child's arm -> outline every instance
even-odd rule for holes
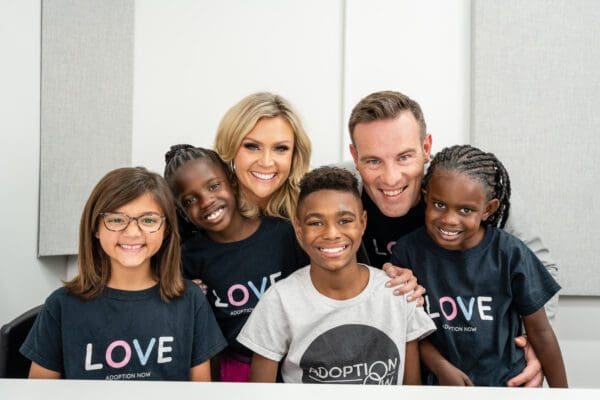
[[[420,385],[421,383],[420,361],[419,356],[419,347],[418,340],[414,340],[406,343],[405,354],[405,361],[403,383],[405,385]]]
[[[419,342],[419,347],[421,359],[437,378],[440,385],[451,386],[473,386],[473,383],[465,373],[453,365],[441,355],[437,349],[432,345],[428,339],[424,339]]]
[[[35,362],[32,362],[29,373],[29,379],[60,379],[61,377],[60,372],[54,371],[41,366]]]
[[[190,369],[190,381],[195,381],[210,382],[211,380],[210,360],[207,361],[195,366]]]
[[[542,365],[542,369],[550,387],[568,387],[566,373],[559,345],[545,312],[543,307],[537,311],[529,315],[522,317],[527,334],[528,339],[531,343]]]
[[[274,383],[276,379],[278,365],[278,361],[271,360],[260,355],[255,353],[252,358],[250,377],[250,382]]]

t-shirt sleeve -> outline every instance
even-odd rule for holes
[[[238,342],[254,352],[266,358],[279,362],[287,353],[289,348],[291,337],[287,315],[285,314],[281,298],[277,290],[277,284],[267,290],[249,317],[237,338]]]
[[[427,315],[422,307],[417,307],[415,301],[410,302],[406,302],[407,311],[406,326],[407,326],[406,333],[406,341],[408,342],[414,340],[421,340],[436,330],[435,325],[431,318]]]
[[[534,253],[523,243],[519,239],[514,238],[515,243],[511,261],[511,287],[515,306],[520,315],[524,316],[532,314],[542,307],[560,290],[560,286],[554,279]]]
[[[64,376],[64,368],[62,334],[61,322],[60,315],[61,305],[56,296],[51,295],[46,301],[43,307],[35,321],[25,341],[19,351],[27,358],[45,368],[59,373]]]
[[[190,284],[190,290],[193,290],[196,297],[196,305],[194,327],[194,336],[192,350],[191,367],[201,364],[221,351],[227,346],[227,342],[223,336],[212,311],[206,298],[199,288],[195,284]]]
[[[399,267],[412,269],[408,255],[407,250],[407,241],[401,238],[396,242],[392,248],[392,252],[390,260],[391,264]]]

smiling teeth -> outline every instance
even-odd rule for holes
[[[455,231],[455,232],[445,230],[441,228],[439,229],[442,234],[449,236],[454,236],[459,234],[459,231]]]
[[[133,245],[121,244],[120,246],[125,249],[128,250],[135,250],[141,248],[142,246],[141,244]]]
[[[403,192],[404,190],[404,188],[402,189],[392,191],[388,191],[382,190],[382,191],[385,196],[392,197],[397,195]]]
[[[319,250],[325,253],[331,253],[329,254],[338,253],[344,250],[347,246],[340,246],[342,247],[328,248],[319,248]]]
[[[263,180],[269,180],[275,177],[276,173],[264,173],[252,172],[252,175],[257,178]]]
[[[219,209],[211,213],[204,218],[209,221],[210,221],[214,220],[218,218],[223,214],[224,210],[223,208],[219,208]]]

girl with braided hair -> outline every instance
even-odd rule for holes
[[[510,208],[510,180],[505,168],[495,156],[468,145],[444,148],[433,159],[423,180],[422,190],[425,202],[425,226],[398,240],[393,249],[391,262],[395,265],[410,265],[414,274],[427,291],[425,308],[439,329],[420,344],[421,359],[425,366],[425,382],[430,384],[455,385],[505,386],[508,380],[522,371],[526,364],[523,350],[515,346],[514,338],[521,335],[523,323],[550,387],[567,387],[566,372],[557,340],[545,314],[544,305],[560,288],[542,264],[523,242],[501,229],[504,225]]]
[[[233,173],[215,151],[184,144],[172,146],[166,154],[164,176],[172,191],[179,212],[196,230],[182,245],[183,275],[205,289],[206,294],[228,345],[211,363],[213,379],[224,381],[249,381],[251,351],[236,341],[236,337],[264,292],[276,281],[308,263],[308,258],[298,244],[291,223],[281,218],[262,216],[245,216],[240,212],[238,182]]]

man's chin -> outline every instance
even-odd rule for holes
[[[396,218],[401,217],[406,215],[411,208],[405,204],[396,204],[392,205],[382,204],[376,204],[377,206],[382,213],[385,217]]]

